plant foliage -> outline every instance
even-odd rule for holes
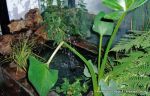
[[[144,50],[147,52],[138,51],[134,51],[128,54],[127,55],[127,56],[117,60],[118,64],[119,65],[115,66],[112,72],[110,72],[109,77],[110,75],[111,79],[114,79],[118,84],[119,82],[121,90],[125,90],[123,91],[126,92],[131,91],[132,95],[132,96],[136,96],[137,94],[141,94],[148,95],[149,90],[150,86],[150,76],[149,78],[150,72],[150,60],[149,62],[150,58],[150,50],[148,49]],[[124,94],[128,94],[130,93],[126,93]]]
[[[57,70],[49,69],[46,64],[39,61],[34,57],[30,56],[29,61],[30,66],[29,67],[28,73],[28,77],[30,81],[33,85],[39,94],[41,96],[47,96],[50,90],[55,84],[58,78],[58,72]]]
[[[97,63],[98,74],[95,74],[94,67],[90,64],[93,64],[90,62],[82,55],[68,44],[62,41],[61,43],[62,43],[73,52],[85,63],[87,68],[89,71],[90,75],[92,79],[93,89],[93,95],[95,96],[99,96],[106,95],[105,91],[104,91],[100,89],[110,89],[109,86],[106,85],[105,82],[101,82],[101,80],[105,79],[105,80],[105,81],[109,80],[109,76],[110,78],[111,76],[114,80],[113,75],[115,76],[114,72],[111,73],[106,76],[106,79],[105,76],[104,71],[105,71],[107,60],[109,52],[116,35],[121,24],[128,12],[144,4],[144,3],[149,0],[102,0],[103,3],[110,8],[114,10],[115,10],[115,14],[111,12],[111,16],[109,14],[105,16],[105,14],[101,14],[100,12],[100,15],[98,14],[94,22],[94,26],[93,27],[94,31],[98,32],[100,36],[99,47],[98,64]],[[105,53],[103,57],[101,57],[101,52],[103,36],[104,35],[112,35],[111,36],[108,43],[106,47]],[[114,31],[111,25],[110,29],[108,26],[110,25],[106,22],[101,22],[100,20],[101,17],[106,19],[112,19],[117,20],[116,27],[115,25]],[[110,80],[109,84],[111,87],[116,87],[116,83],[115,83],[111,81]],[[104,18],[106,17],[111,17],[112,15],[112,14],[116,16],[114,17],[116,18]],[[112,34],[110,33],[112,32],[107,32],[111,29],[113,31]],[[119,64],[121,65],[127,66],[126,65],[126,64]],[[135,55],[134,58],[138,56],[136,55]],[[126,67],[129,68],[130,68],[130,66]],[[130,59],[130,63],[132,63],[131,61]],[[116,74],[120,74],[118,73],[116,72]],[[103,93],[102,95],[101,90]],[[54,30],[50,31],[53,32],[53,31]],[[143,56],[143,55],[144,54],[140,55]],[[128,57],[130,57],[129,55]],[[140,58],[139,56],[138,58]],[[134,60],[133,58],[132,60]],[[119,61],[117,62],[119,63]],[[137,75],[139,75],[138,73]],[[125,80],[124,78],[123,80]],[[114,93],[113,95],[115,95]]]
[[[21,69],[25,71],[26,71],[27,67],[28,67],[27,60],[30,54],[31,55],[32,54],[32,50],[34,45],[34,41],[30,39],[29,41],[29,38],[23,38],[18,40],[16,41],[18,42],[14,42],[12,45],[12,53],[11,57],[16,64],[17,64],[17,68],[20,70]]]
[[[59,43],[60,41],[68,39],[69,36],[72,35],[80,35],[80,36],[85,38],[90,36],[90,27],[92,22],[91,17],[93,16],[88,15],[87,9],[85,7],[83,0],[80,0],[78,7],[79,8],[70,8],[66,7],[54,6],[49,2],[47,2],[48,5],[44,11],[43,15],[44,17],[44,23],[47,27],[46,30],[48,33],[49,39],[55,41],[55,43]],[[61,0],[56,0],[59,1]]]
[[[113,78],[119,85],[120,83],[120,87],[123,93],[122,95],[125,96],[131,96],[144,95],[148,96],[150,93],[150,70],[150,33],[149,28],[145,28],[148,30],[146,31],[137,31],[126,35],[112,50],[117,52],[122,51],[122,52],[126,52],[125,56],[121,57],[123,58],[118,58],[118,60],[116,60],[117,64],[118,65],[114,67],[113,71],[108,74],[107,76]]]
[[[112,51],[117,51],[115,52],[123,51],[127,52],[132,49],[134,48],[132,47],[137,48],[144,48],[144,49],[148,47],[150,47],[150,38],[149,34],[150,36],[150,31],[140,31],[134,32],[134,31],[126,35],[116,44],[114,48],[112,48]]]
[[[100,84],[102,79],[106,79],[106,82],[109,76],[105,78],[105,70],[108,57],[108,55],[110,51],[110,49],[120,26],[125,17],[128,12],[140,6],[146,2],[147,0],[114,0],[102,0],[105,5],[115,10],[116,14],[113,14],[116,16],[115,18],[117,20],[116,26],[115,26],[114,30],[111,29],[113,29],[111,25],[111,28],[107,22],[101,22],[101,18],[108,19],[113,19],[111,18],[104,18],[106,17],[104,13],[99,13],[96,17],[94,22],[93,29],[95,32],[99,33],[100,37],[99,42],[99,47],[98,62],[97,66],[98,72],[98,74],[95,74],[94,68],[91,64],[86,58],[73,48],[69,45],[66,43],[63,44],[67,47],[79,57],[86,65],[86,66],[88,69],[92,79],[93,89],[93,95],[96,96],[101,96],[107,94],[105,91],[101,90],[101,88],[108,89],[103,87],[108,87],[106,86],[99,86],[99,84],[101,85],[104,85],[105,82],[104,82],[101,84]],[[101,51],[102,45],[103,35],[111,35],[111,36],[109,40],[107,46],[106,44],[106,48],[103,58],[101,55]],[[121,12],[120,16],[117,16],[117,15],[119,11],[119,13]],[[107,32],[111,30],[110,29],[113,31],[112,34],[109,32]],[[118,17],[120,18],[116,18],[116,17]],[[109,16],[108,14],[107,16]],[[100,92],[102,91],[102,93]],[[107,95],[109,96],[109,94]]]
[[[99,84],[100,87],[102,92],[103,92],[104,96],[120,96],[119,88],[117,83],[115,81],[111,80],[109,81],[109,85],[107,85],[107,83],[103,80],[101,80]]]
[[[75,82],[74,81],[71,85],[68,79],[64,78],[64,82],[65,83],[61,84],[61,87],[57,87],[56,90],[58,93],[62,93],[66,96],[82,96],[82,92],[83,93],[87,92],[88,88],[88,87],[87,83],[85,83],[81,84],[79,79],[78,78]]]
[[[128,12],[137,8],[147,2],[149,0],[102,0],[103,4],[104,4],[111,9],[115,10],[116,11],[109,14],[108,13],[105,17],[110,19],[117,20],[118,20],[122,13],[124,12]]]
[[[103,36],[104,35],[111,35],[113,31],[114,25],[114,23],[110,22],[106,22],[102,21],[102,18],[104,18],[105,14],[104,12],[99,12],[101,13],[98,13],[95,17],[93,28],[94,31]]]

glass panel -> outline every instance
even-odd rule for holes
[[[9,16],[10,20],[14,19],[18,19],[23,18],[26,12],[28,12],[28,10],[35,8],[39,8],[39,1],[41,0],[6,0],[7,2]]]
[[[76,5],[77,5],[79,1],[84,1],[85,5],[86,3],[86,8],[87,8],[89,13],[93,14],[97,14],[98,12],[103,11],[108,12],[109,11],[108,8],[104,7],[102,3],[100,2],[103,0],[76,0]]]

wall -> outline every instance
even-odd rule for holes
[[[35,8],[39,8],[39,1],[37,0],[6,0],[7,2],[8,9],[9,15],[10,20],[15,19],[25,18],[24,17],[25,13],[30,9]]]

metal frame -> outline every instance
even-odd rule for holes
[[[10,23],[9,16],[7,6],[7,1],[5,0],[1,0],[0,3],[0,22],[2,33],[3,34],[9,34],[9,32],[10,34],[9,29],[7,25]]]

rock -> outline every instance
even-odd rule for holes
[[[86,95],[89,96],[93,96],[93,92],[91,91]]]
[[[49,96],[59,96],[55,91],[51,91],[48,95]]]
[[[15,62],[11,62],[9,65],[10,68],[16,68],[17,66]]]

